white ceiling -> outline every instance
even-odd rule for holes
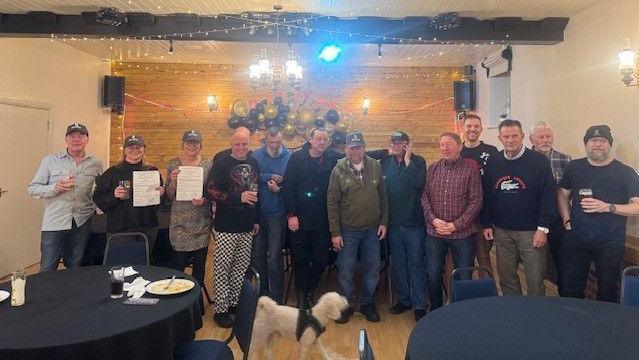
[[[48,11],[66,14],[77,14],[83,11],[94,11],[101,7],[116,7],[125,12],[147,12],[157,14],[184,13],[192,12],[203,15],[226,13],[239,13],[247,11],[272,11],[274,3],[283,5],[285,11],[309,12],[346,17],[353,16],[377,16],[388,17],[429,16],[448,11],[458,11],[461,15],[475,17],[482,19],[505,16],[514,16],[529,19],[539,19],[545,17],[569,17],[603,0],[397,0],[393,1],[377,0],[275,0],[269,1],[255,0],[88,0],[0,0],[0,12],[11,13],[23,13],[29,11]]]
[[[274,52],[278,53],[282,63],[286,60],[289,45],[269,43],[248,43],[209,41],[174,41],[174,54],[168,52],[169,42],[165,40],[118,40],[68,39],[64,41],[58,39],[58,41],[104,59],[138,62],[190,63],[211,64],[229,64],[236,65],[249,64],[253,57],[266,48],[269,59],[273,56]],[[382,58],[378,58],[378,46],[370,44],[347,44],[339,62],[344,65],[381,66],[458,66],[478,63],[487,55],[498,50],[502,46],[481,44],[419,45],[382,45]],[[297,44],[292,47],[304,67],[318,66],[317,54],[320,44]]]

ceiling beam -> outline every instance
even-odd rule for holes
[[[331,41],[346,43],[369,43],[396,44],[456,42],[526,44],[555,44],[563,41],[568,18],[546,18],[534,21],[513,17],[480,20],[462,16],[460,26],[454,29],[438,31],[431,27],[432,17],[409,17],[398,19],[375,17],[342,18],[304,13],[261,13],[223,14],[215,16],[199,16],[195,14],[156,15],[145,13],[126,13],[127,23],[117,27],[96,23],[96,12],[88,12],[77,15],[65,15],[46,12],[32,12],[25,14],[0,14],[0,37],[25,37],[78,36],[92,38],[112,37],[117,38],[168,40],[209,40],[239,42],[262,42],[313,43]]]

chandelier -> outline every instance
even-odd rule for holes
[[[292,49],[289,49],[288,58],[283,66],[273,66],[279,61],[277,52],[274,52],[272,61],[268,59],[266,50],[263,48],[262,52],[249,67],[249,77],[252,90],[270,90],[275,91],[281,88],[288,93],[301,90],[301,82],[303,78],[303,67],[299,64],[298,59],[295,55]]]

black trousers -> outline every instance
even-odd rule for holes
[[[589,272],[591,260],[595,262],[597,283],[597,299],[601,301],[617,302],[618,296],[618,283],[620,276],[620,264],[625,248],[624,237],[603,243],[587,243],[580,239],[571,231],[566,231],[562,248],[562,276],[563,296],[583,298]]]
[[[200,286],[203,286],[204,282],[206,260],[208,252],[208,246],[206,247],[192,251],[174,251],[173,258],[173,268],[180,271],[184,271],[187,265],[189,265],[189,261],[192,257],[193,263],[192,276],[197,280]]]
[[[318,287],[320,279],[328,260],[330,241],[330,233],[327,228],[326,230],[299,230],[293,233],[292,240],[293,238],[293,256],[295,280],[295,287],[298,292],[312,292]]]
[[[552,258],[552,262],[557,273],[557,281],[558,291],[560,296],[564,296],[563,292],[562,279],[562,247],[566,231],[562,223],[561,218],[551,224],[550,228],[550,232],[548,235],[548,242]],[[550,265],[550,261],[547,263]]]

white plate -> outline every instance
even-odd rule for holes
[[[191,290],[195,285],[195,283],[187,279],[178,279],[176,278],[168,289],[165,289],[166,285],[171,281],[171,279],[167,279],[156,281],[151,283],[146,286],[146,291],[152,294],[157,295],[170,295],[179,294]]]
[[[10,293],[9,292],[4,290],[0,290],[0,302],[4,301],[5,300],[10,297]]]

